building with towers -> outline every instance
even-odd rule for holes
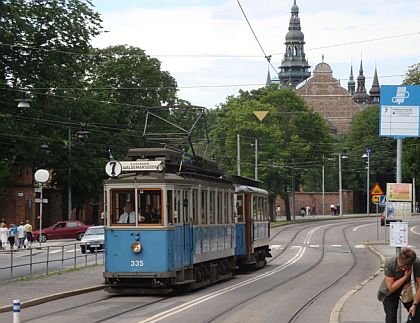
[[[291,9],[291,18],[290,18],[288,31],[285,38],[285,53],[280,67],[280,71],[278,75],[280,84],[280,87],[284,88],[289,87],[296,88],[297,85],[311,76],[309,69],[310,67],[306,58],[305,59],[304,44],[304,35],[301,30],[299,14],[299,9],[295,0]]]
[[[285,53],[279,70],[278,77],[271,78],[268,71],[266,83],[268,85],[275,83],[281,88],[293,88],[298,94],[302,96],[307,104],[315,111],[321,114],[329,124],[333,133],[340,134],[347,133],[351,124],[352,117],[365,108],[367,104],[379,104],[380,90],[376,66],[371,90],[367,93],[363,68],[363,61],[360,62],[359,74],[356,82],[353,75],[353,67],[351,64],[349,80],[347,84],[347,90],[341,86],[340,81],[332,77],[333,72],[330,66],[324,62],[324,56],[322,56],[322,62],[316,65],[311,78],[310,66],[306,58],[304,50],[304,35],[301,30],[299,14],[299,8],[294,0],[291,10],[291,16],[288,31],[285,38]]]

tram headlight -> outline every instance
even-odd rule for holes
[[[133,252],[138,253],[142,250],[142,246],[140,242],[136,241],[135,243],[134,241],[131,245],[131,248]]]

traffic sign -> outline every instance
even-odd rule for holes
[[[380,183],[375,183],[370,192],[370,194],[371,196],[376,195],[384,195],[384,193],[379,184]]]
[[[381,95],[380,100],[380,130],[380,136],[384,136],[396,138],[413,137],[420,137],[420,85],[382,85],[380,91]]]
[[[380,195],[373,195],[372,198],[372,202],[375,204],[379,204],[380,202]]]

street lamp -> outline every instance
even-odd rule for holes
[[[72,147],[72,136],[71,127],[69,123],[68,132],[68,156],[69,160],[68,177],[68,192],[67,190],[68,198],[68,221],[71,221],[72,209],[73,209],[72,204],[72,171],[71,167]],[[80,124],[80,129],[77,133],[79,139],[84,139],[88,137],[89,131],[84,130],[86,126],[85,122]],[[69,113],[69,117],[70,119],[70,115]]]
[[[367,158],[367,185],[366,192],[367,196],[366,200],[367,210],[367,214],[369,217],[370,211],[370,207],[369,196],[370,190],[369,192],[370,182],[370,153],[371,151],[369,147],[363,155],[362,158]]]
[[[339,192],[339,206],[340,204],[339,215],[342,216],[343,216],[343,203],[342,184],[342,172],[341,163],[341,159],[345,159],[349,157],[346,155],[342,155],[340,152],[339,154]]]

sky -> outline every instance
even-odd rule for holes
[[[228,96],[237,95],[239,90],[252,90],[265,85],[268,69],[273,77],[278,71],[285,49],[285,36],[288,30],[292,0],[239,0],[263,50],[259,46],[236,0],[93,0],[94,7],[101,15],[105,32],[93,40],[92,45],[101,48],[118,45],[127,45],[141,48],[149,55],[162,61],[162,69],[167,71],[176,79],[179,88],[178,97],[189,101],[193,104],[211,109],[225,102]],[[420,27],[418,20],[420,1],[406,0],[355,0],[351,1],[335,0],[297,0],[301,25],[305,38],[305,54],[312,69],[323,60],[331,66],[335,78],[340,80],[342,86],[346,88],[352,63],[356,80],[362,58],[367,91],[370,91],[375,65],[377,69],[380,85],[394,85],[401,84],[410,65],[420,62]],[[272,55],[271,62],[275,69],[268,65],[263,52],[267,55]]]

